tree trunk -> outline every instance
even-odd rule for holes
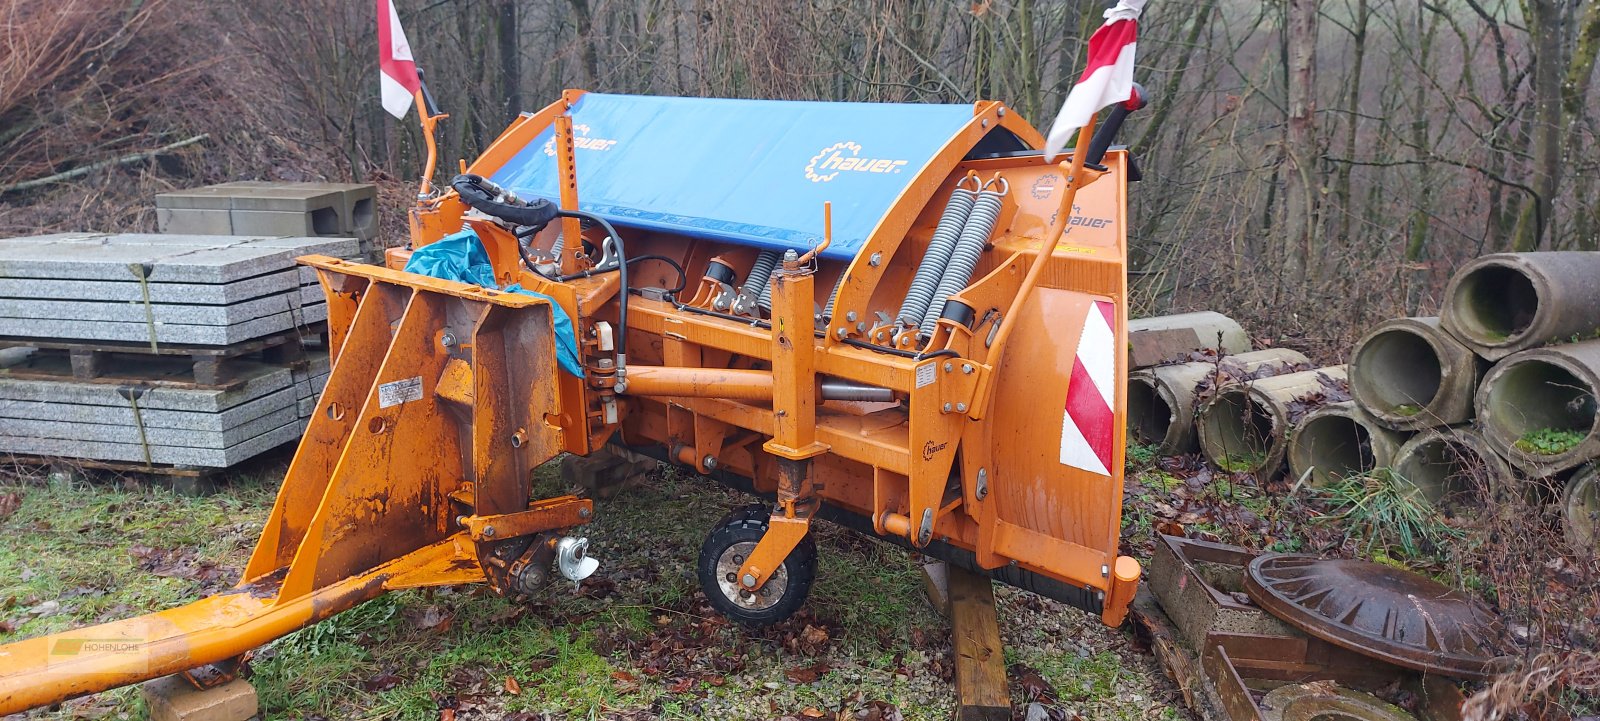
[[[1534,190],[1534,196],[1525,198],[1521,206],[1514,235],[1513,248],[1518,251],[1529,251],[1549,246],[1553,223],[1554,201],[1559,188],[1561,158],[1563,65],[1562,61],[1561,9],[1557,0],[1528,0],[1524,3],[1534,48],[1533,93],[1534,110],[1531,137],[1532,160],[1529,185]]]
[[[1303,284],[1316,267],[1318,193],[1317,170],[1320,155],[1316,123],[1316,48],[1318,32],[1318,0],[1290,0],[1287,9],[1285,38],[1287,61],[1287,115],[1285,145],[1285,222],[1283,229],[1285,280],[1292,285]]]
[[[598,75],[598,59],[594,44],[592,18],[587,0],[569,0],[569,4],[572,9],[580,47],[581,64],[586,88],[593,89],[597,87]]]
[[[507,123],[514,121],[523,108],[519,13],[518,12],[518,0],[498,0],[497,16],[498,28],[498,50],[500,59],[501,84],[505,106],[505,116]]]

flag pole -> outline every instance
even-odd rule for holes
[[[1096,112],[1078,132],[1077,140],[1070,161],[1057,164],[1065,170],[1066,184],[1055,219],[1042,238],[1039,249],[1031,263],[1029,270],[1002,319],[987,357],[991,359],[1002,359],[1007,339],[1017,324],[1023,306],[1029,299],[1044,269],[1069,225],[1073,207],[1078,190],[1100,178],[1106,171],[1085,164],[1098,116]],[[973,407],[986,408],[995,384],[987,384],[983,398]]]
[[[438,122],[450,115],[437,113],[436,106],[423,78],[423,71],[418,67],[417,72],[419,81],[418,88],[414,95],[426,147],[426,160],[424,173],[421,178],[417,197],[419,205],[424,204],[431,198],[431,181],[436,169],[437,161],[437,145],[435,133]]]

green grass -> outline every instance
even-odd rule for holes
[[[1126,445],[1125,458],[1125,464],[1128,470],[1135,471],[1152,466],[1159,457],[1160,453],[1160,444],[1141,444],[1134,441],[1130,438]]]
[[[1318,519],[1341,524],[1354,535],[1365,540],[1367,555],[1374,556],[1381,553],[1391,557],[1396,553],[1409,558],[1416,558],[1440,549],[1450,540],[1460,538],[1462,532],[1445,524],[1434,507],[1414,485],[1385,468],[1348,478],[1323,489],[1324,498],[1333,512]]]
[[[1557,455],[1568,451],[1578,446],[1588,435],[1583,432],[1563,429],[1543,428],[1528,432],[1514,443],[1515,448],[1526,453],[1541,455]]]
[[[761,719],[867,701],[894,702],[907,719],[947,719],[954,708],[953,688],[934,669],[949,669],[948,625],[924,600],[918,561],[909,553],[826,524],[818,525],[819,576],[801,616],[773,629],[749,632],[711,614],[694,579],[694,562],[705,533],[728,509],[751,501],[694,476],[668,473],[614,501],[598,501],[596,521],[584,529],[611,592],[576,594],[571,583],[555,582],[526,602],[503,599],[478,586],[394,592],[260,648],[252,666],[264,720],[333,718],[393,721],[435,721],[443,704],[457,703],[486,719],[524,711],[570,719],[638,714],[665,719]],[[13,598],[0,617],[17,625],[0,642],[173,606],[232,585],[245,562],[273,501],[277,474],[237,479],[214,496],[187,499],[161,490],[79,482],[0,481],[0,493],[16,493],[21,503],[0,525],[9,542],[0,548],[0,601]],[[1050,672],[1063,689],[1105,690],[1108,683],[1149,687],[1136,663],[1106,648],[1118,637],[1078,611],[1062,609],[1047,617],[1032,615],[1007,643]],[[137,690],[124,688],[31,714],[32,719],[143,717]],[[204,580],[153,575],[150,559],[220,566]],[[1002,597],[1002,620],[1041,607],[1038,598],[1012,590]],[[539,469],[534,482],[541,496],[566,492],[553,467]],[[1048,646],[1065,637],[1089,649],[1089,659],[1056,654]],[[795,683],[788,674],[821,661],[831,667],[813,683]],[[793,639],[813,625],[827,637],[819,648],[795,648]],[[1130,720],[1148,704],[1102,700]],[[30,617],[26,610],[51,600],[60,603],[57,613]],[[1060,632],[1056,624],[1080,624],[1079,632]],[[520,693],[507,691],[508,676]]]
[[[1407,417],[1413,417],[1419,414],[1423,411],[1423,407],[1418,404],[1399,404],[1393,408],[1393,412],[1397,415]]]
[[[1219,460],[1217,464],[1220,469],[1231,473],[1250,472],[1262,465],[1265,460],[1265,455],[1260,453],[1238,455],[1229,455]]]

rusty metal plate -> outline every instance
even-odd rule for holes
[[[1286,685],[1267,693],[1261,702],[1259,718],[1263,721],[1417,721],[1415,717],[1396,706],[1369,694],[1339,687],[1331,682],[1324,681],[1298,685]]]
[[[1348,649],[1407,668],[1469,679],[1480,679],[1504,669],[1501,654],[1503,627],[1499,618],[1479,601],[1417,574],[1370,562],[1292,554],[1273,554],[1260,556],[1249,564],[1245,582],[1246,593],[1263,608],[1309,634]]]

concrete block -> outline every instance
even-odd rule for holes
[[[229,211],[224,209],[213,210],[201,209],[163,208],[157,207],[158,230],[163,233],[189,233],[227,235],[233,232],[232,219]]]
[[[359,241],[348,238],[334,238],[235,236],[202,236],[124,234],[66,238],[45,242],[0,243],[0,277],[17,278],[118,281],[139,281],[138,271],[146,273],[147,283],[229,283],[293,267],[293,258],[308,254],[352,255],[359,252]]]
[[[158,322],[153,328],[156,342],[160,344],[227,346],[325,320],[327,311],[324,303],[287,312],[282,312],[226,326],[215,326]],[[153,327],[144,322],[124,322],[85,320],[49,320],[0,317],[0,335],[43,338],[138,342],[149,342]]]
[[[155,200],[157,209],[192,209],[227,210],[231,208],[232,199],[230,194],[220,186],[205,187],[173,191],[157,194]]]
[[[142,403],[137,411],[130,402],[121,406],[80,404],[57,401],[29,401],[0,399],[0,418],[20,419],[84,424],[131,425],[142,422],[147,429],[174,429],[200,432],[219,433],[282,410],[299,407],[300,396],[295,388],[285,388],[238,405],[215,412],[154,409],[144,407]]]
[[[143,463],[148,448],[150,463],[170,465],[226,468],[267,451],[298,439],[302,432],[300,420],[296,419],[286,425],[225,449],[206,449],[183,446],[142,446],[138,444],[37,438],[9,433],[8,429],[0,428],[0,453]]]
[[[150,711],[150,721],[246,721],[257,714],[259,707],[257,693],[247,680],[236,679],[209,689],[199,690],[178,674],[147,682],[141,685],[141,693]]]
[[[304,308],[298,291],[290,293],[279,293],[227,305],[199,305],[152,302],[148,307],[142,302],[110,302],[0,298],[0,318],[145,323],[151,322],[203,326],[229,326],[281,313],[298,312]]]
[[[324,209],[332,209],[334,219],[338,218],[338,210],[343,202],[342,192],[321,187],[316,184],[286,183],[274,183],[248,187],[222,188],[230,197],[232,210],[268,211],[308,213]],[[336,233],[341,228],[336,224],[331,230]]]
[[[297,408],[286,407],[220,432],[146,427],[142,431],[136,423],[116,424],[70,422],[0,418],[0,425],[9,433],[43,439],[55,439],[71,441],[98,441],[127,444],[147,443],[152,445],[181,446],[199,449],[225,449],[248,441],[298,419]]]
[[[147,288],[151,303],[183,303],[191,305],[226,305],[277,293],[296,292],[303,298],[308,297],[296,271],[290,267],[258,276],[224,284],[180,283],[157,283],[141,284],[135,281],[123,282],[53,279],[0,278],[0,297],[50,300],[85,300],[142,303]],[[311,302],[323,299],[319,285]]]
[[[106,383],[83,382],[68,380],[29,380],[9,378],[0,373],[0,400],[104,406],[123,408],[130,406],[130,396],[135,397],[140,408],[147,410],[168,410],[207,413],[218,413],[270,394],[295,387],[289,368],[241,362],[236,368],[236,378],[241,384],[228,390],[209,390],[163,387],[141,388],[135,385],[122,386]]]
[[[329,207],[309,212],[235,209],[230,212],[233,232],[256,233],[271,235],[296,236],[339,235],[337,210]]]

